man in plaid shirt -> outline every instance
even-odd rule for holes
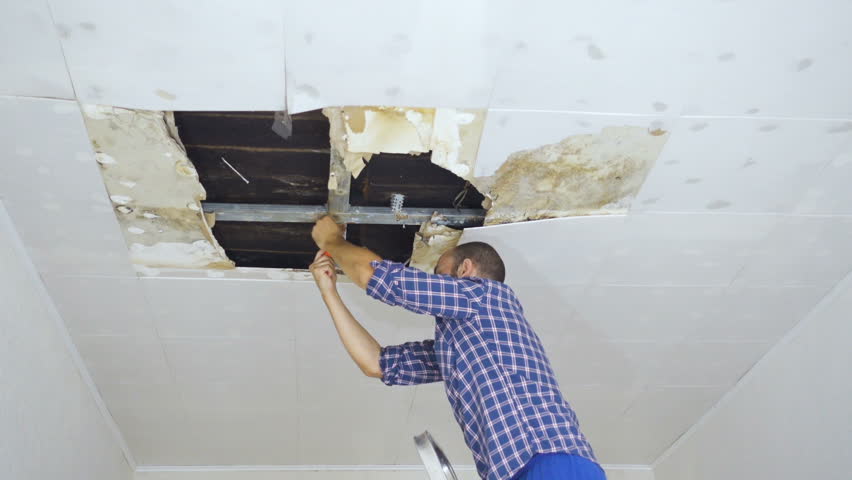
[[[379,378],[387,385],[412,385],[443,380],[448,398],[475,461],[479,475],[486,480],[535,479],[605,479],[587,440],[581,432],[575,413],[561,394],[552,369],[539,339],[525,318],[521,304],[510,287],[504,284],[505,268],[497,252],[485,243],[477,242],[460,245],[440,257],[434,275],[382,259],[367,249],[353,245],[343,238],[342,229],[329,217],[323,217],[314,227],[312,235],[320,250],[311,269],[345,348],[366,375]],[[348,310],[337,293],[334,260],[355,284],[366,289],[368,295],[385,303],[436,317],[435,339],[383,347],[361,326]]]

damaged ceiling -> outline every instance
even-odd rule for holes
[[[243,221],[217,221],[217,215],[202,206],[202,201],[243,205],[323,207],[342,180],[349,205],[392,208],[424,208],[430,211],[485,207],[485,225],[570,216],[626,213],[667,139],[667,131],[639,126],[605,127],[600,133],[570,136],[555,144],[512,153],[492,176],[475,177],[476,156],[485,122],[485,112],[444,108],[358,107],[331,108],[292,116],[292,133],[284,139],[272,130],[273,112],[161,112],[90,106],[84,112],[93,145],[133,261],[144,268],[199,268],[230,269],[236,266],[305,269],[314,258],[310,221],[259,221],[249,216]],[[422,264],[423,259],[435,259],[458,240],[459,234],[437,226],[441,215],[422,225],[384,224],[369,219],[350,225],[347,238],[395,261],[410,262],[413,248],[419,252],[415,265],[431,272],[435,263]],[[333,149],[340,157],[346,178],[338,179],[329,167]],[[399,197],[400,206],[393,207],[394,197]]]
[[[466,230],[462,239],[492,242],[506,258],[509,284],[517,291],[602,462],[612,465],[649,465],[702,416],[773,344],[810,312],[852,268],[852,127],[850,5],[832,1],[780,6],[706,0],[679,6],[661,1],[571,4],[492,2],[379,2],[368,17],[360,4],[337,2],[215,2],[198,11],[164,0],[129,6],[99,0],[7,2],[2,6],[2,64],[0,195],[136,461],[145,466],[267,465],[411,465],[420,463],[407,439],[428,427],[457,464],[472,463],[439,385],[392,390],[359,375],[341,347],[314,287],[303,272],[280,270],[281,265],[304,266],[313,248],[296,225],[231,223],[202,216],[203,202],[322,206],[327,200],[333,129],[354,135],[341,149],[370,159],[351,185],[350,204],[387,207],[392,193],[405,193],[407,207],[449,208],[470,180],[464,207],[475,208],[490,197],[488,226]],[[382,307],[344,282],[340,289],[353,311],[384,344],[430,337],[432,321]],[[417,252],[416,225],[382,232],[351,225],[349,236],[395,258],[426,264],[434,252]],[[294,114],[293,136],[284,141],[270,130],[273,113],[286,107]],[[432,153],[377,153],[382,123],[416,135],[393,134],[394,151]],[[342,107],[350,115],[334,128],[318,110]],[[447,232],[426,230],[418,239],[445,245]]]

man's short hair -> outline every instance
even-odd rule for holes
[[[480,276],[501,282],[505,281],[505,266],[503,261],[495,249],[489,244],[482,242],[469,242],[455,247],[452,251],[454,266],[454,271],[466,259],[470,259],[477,268]]]

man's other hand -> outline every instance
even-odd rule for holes
[[[326,215],[317,221],[312,230],[312,237],[319,248],[325,250],[326,245],[329,243],[339,239],[343,239],[343,226],[337,224],[330,216]]]
[[[316,255],[314,261],[309,268],[317,285],[321,292],[325,293],[335,290],[337,277],[334,261],[331,257],[326,256],[321,249]]]

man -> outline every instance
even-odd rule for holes
[[[382,259],[370,250],[350,244],[343,237],[341,228],[329,217],[323,217],[313,228],[312,235],[320,250],[310,268],[346,350],[366,375],[379,378],[387,385],[412,385],[443,380],[447,395],[468,446],[472,451],[479,475],[486,480],[535,479],[606,479],[591,448],[581,431],[574,412],[563,398],[540,341],[523,315],[523,308],[511,288],[504,284],[505,268],[497,252],[485,243],[477,242],[460,245],[440,257],[434,275]],[[349,278],[372,297],[385,303],[436,317],[435,339],[383,347],[363,328],[346,308],[336,291],[335,261]]]

